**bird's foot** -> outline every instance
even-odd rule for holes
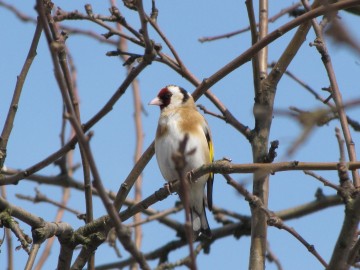
[[[172,194],[171,187],[171,182],[167,183],[166,184],[165,182],[164,187],[167,191],[169,194],[170,196]]]
[[[187,173],[187,178],[190,184],[191,183],[196,182],[196,178],[193,182],[192,178],[193,180],[194,171],[192,170]]]

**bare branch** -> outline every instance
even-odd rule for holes
[[[195,251],[194,253],[193,242],[194,238],[193,235],[193,231],[191,223],[190,195],[190,184],[188,180],[193,181],[187,177],[186,178],[186,173],[185,169],[187,165],[186,162],[186,155],[191,155],[191,153],[186,153],[186,146],[189,138],[189,134],[185,134],[184,138],[179,144],[177,152],[173,154],[172,158],[175,165],[175,170],[176,170],[180,180],[180,185],[179,194],[181,194],[182,202],[184,206],[185,212],[185,228],[186,238],[188,242],[189,248],[189,268],[192,270],[197,270]]]
[[[17,78],[17,82],[15,87],[13,96],[6,119],[0,138],[0,171],[5,161],[7,149],[7,144],[11,133],[19,103],[22,90],[24,84],[29,70],[37,53],[36,51],[41,36],[42,30],[42,24],[38,20],[32,42],[26,59],[19,76]]]
[[[283,270],[283,268],[278,258],[277,257],[270,248],[269,243],[267,245],[267,252],[266,257],[268,261],[273,262],[274,262],[277,267],[278,270]]]
[[[56,201],[49,198],[44,194],[42,193],[37,189],[36,190],[36,196],[34,197],[24,195],[20,194],[16,194],[16,197],[20,199],[27,200],[33,202],[33,203],[46,202],[53,205],[68,211],[78,216],[79,216],[82,214],[78,211],[68,207],[62,203],[56,202]]]
[[[27,235],[26,235],[20,227],[18,223],[13,219],[7,211],[2,211],[4,212],[0,212],[0,222],[1,226],[4,226],[12,231],[18,239],[21,244],[22,245],[16,248],[17,249],[23,249],[29,254],[31,253],[30,252],[29,248],[32,243],[32,239]]]
[[[318,180],[324,184],[324,186],[328,186],[334,189],[339,192],[340,192],[341,188],[340,187],[336,185],[331,183],[331,182],[320,176],[311,171],[305,170],[304,169],[304,173],[313,177]]]
[[[33,267],[34,262],[39,250],[40,246],[40,244],[39,244],[35,243],[37,244],[33,244],[31,248],[30,252],[26,265],[24,269],[27,270],[31,270]]]
[[[312,24],[315,31],[317,37],[314,43],[314,45],[320,54],[324,65],[328,75],[331,87],[331,93],[334,101],[336,105],[337,113],[338,114],[345,140],[347,148],[350,161],[355,161],[357,160],[356,156],[355,145],[350,132],[346,114],[343,106],[342,95],[341,95],[330,56],[328,53],[327,47],[321,30],[316,20],[317,19],[312,19]],[[360,179],[357,170],[352,171],[353,180],[355,187],[360,186]],[[304,4],[305,8],[309,10],[309,6],[307,0],[302,0]]]
[[[319,7],[312,10],[298,17],[287,23],[270,33],[265,37],[261,40],[252,46],[239,56],[233,60],[228,63],[222,68],[209,77],[203,80],[203,82],[197,87],[196,91],[192,94],[195,100],[196,100],[208,89],[227,75],[245,63],[251,60],[251,58],[263,48],[272,42],[292,29],[311,19],[324,14],[330,12],[351,7],[360,4],[360,0],[347,0],[345,1],[341,1],[334,4]]]
[[[7,266],[8,270],[12,270],[14,269],[13,250],[12,236],[11,231],[9,228],[5,228],[5,230],[4,237],[6,237],[7,253]],[[7,198],[6,188],[5,186],[1,186],[0,191],[1,196],[6,200]],[[1,242],[0,247],[3,245],[3,239]]]
[[[247,191],[242,185],[240,185],[228,175],[223,175],[226,179],[228,184],[232,186],[241,194],[242,194],[249,203],[252,208],[255,207],[261,209],[267,216],[267,222],[269,226],[273,226],[279,229],[285,230],[291,234],[307,248],[309,252],[310,252],[320,261],[323,266],[327,267],[327,264],[323,258],[319,255],[314,246],[310,244],[299,234],[294,229],[289,227],[285,224],[283,222],[279,217],[275,215],[276,214],[265,207],[261,199]]]
[[[248,27],[228,33],[212,37],[205,37],[199,38],[199,42],[203,43],[204,42],[212,41],[225,38],[229,38],[239,34],[241,34],[250,30],[251,30],[251,26],[248,26]],[[283,9],[278,13],[269,18],[268,21],[271,23],[275,22],[276,20],[284,15],[289,14],[293,11],[297,9],[302,4],[299,2],[296,3],[288,7]],[[255,25],[258,26],[258,24]]]

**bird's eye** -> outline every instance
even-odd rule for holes
[[[171,93],[167,93],[163,95],[162,99],[165,100],[169,100],[171,98],[172,94]]]

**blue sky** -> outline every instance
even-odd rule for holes
[[[248,26],[245,2],[231,1],[203,1],[157,1],[159,12],[158,23],[171,42],[190,71],[200,80],[211,75],[249,47],[250,37],[248,32],[232,38],[202,44],[197,41],[200,37],[221,34]],[[61,147],[59,138],[62,114],[61,96],[55,80],[46,42],[42,35],[35,60],[26,80],[8,147],[7,167],[24,169],[43,159]],[[135,145],[133,114],[133,98],[130,88],[108,115],[93,128],[94,134],[91,145],[105,188],[116,191],[132,168]],[[105,56],[106,52],[115,49],[87,37],[70,34],[67,43],[77,67],[81,114],[84,122],[91,118],[104,104],[121,84],[126,72],[117,58]],[[16,81],[28,51],[35,28],[33,24],[21,22],[10,12],[0,7],[2,41],[0,45],[0,82],[0,128],[3,126]],[[253,127],[253,92],[251,63],[246,63],[214,86],[212,90],[243,124]],[[269,208],[274,211],[285,209],[313,200],[316,189],[322,187],[325,194],[335,194],[330,188],[323,188],[320,183],[299,171],[271,175]],[[294,228],[328,261],[343,220],[343,207],[336,207],[286,223]],[[183,78],[162,64],[155,62],[139,76],[142,99],[147,114],[142,116],[144,132],[144,147],[148,146],[154,138],[159,112],[157,108],[146,106],[164,85],[177,84],[192,92],[195,88]],[[223,121],[206,115],[212,131],[215,148],[215,159],[230,157],[236,163],[252,163],[251,147],[246,139]],[[249,237],[243,237],[239,240],[229,237],[212,244],[210,255],[200,254],[198,258],[199,269],[218,269],[225,264],[232,268],[241,264],[240,270],[248,268]],[[269,228],[269,242],[273,251],[279,258],[285,269],[323,269],[320,263],[295,239],[287,233],[274,228]],[[360,73],[360,60],[358,54],[327,40],[339,85],[345,102],[360,97],[357,77]],[[336,120],[327,125],[314,130],[312,135],[290,159],[304,161],[338,161],[339,154],[334,128],[340,126]],[[327,94],[321,91],[321,87],[327,87],[329,83],[319,55],[315,48],[307,45],[314,40],[314,34],[311,30],[301,50],[289,67],[291,71],[326,98]],[[61,190],[55,187],[39,186],[23,181],[17,185],[7,187],[9,201],[49,221],[55,217],[56,207],[44,204],[34,204],[16,199],[14,194],[34,195],[34,187],[56,200],[61,200]],[[274,109],[286,110],[291,105],[306,110],[321,108],[321,104],[295,82],[284,76],[278,86]],[[270,140],[280,140],[278,158],[284,157],[286,152],[302,131],[301,126],[289,118],[275,113]],[[214,204],[243,214],[249,214],[249,205],[219,176],[215,178]],[[157,222],[143,225],[143,251],[147,252],[173,239],[175,234]],[[148,196],[164,184],[154,157],[144,171],[143,195]],[[292,30],[269,46],[269,62],[276,61],[293,35]],[[360,40],[359,18],[341,11],[339,16],[356,39]],[[116,256],[105,244],[97,250],[96,265],[116,261]],[[57,1],[56,5],[69,12],[76,9],[84,13],[84,1]],[[72,191],[70,205],[82,212],[86,211],[82,192]],[[34,2],[15,0],[11,3],[25,13],[35,17]],[[70,21],[67,25],[89,29],[101,34],[107,32],[90,22]],[[119,2],[120,10],[136,30],[140,27],[137,14],[124,8]],[[108,14],[109,3],[93,1],[93,13]],[[178,196],[174,195],[154,206],[156,210],[166,209],[175,203]],[[24,251],[16,251],[16,270],[24,267],[26,260]],[[83,224],[67,212],[62,220],[72,224],[75,229]],[[38,173],[45,175],[55,175],[59,173],[57,166],[51,165]],[[270,4],[270,16],[287,6],[277,1]],[[269,25],[270,32],[288,21],[288,15]],[[45,269],[53,266],[57,259],[57,242]],[[96,197],[95,218],[107,212]],[[317,172],[331,181],[337,182],[337,172]],[[251,191],[251,175],[234,175],[235,179],[248,182],[248,187]],[[182,249],[170,256],[171,262],[186,255],[187,249]],[[204,96],[197,102],[216,112],[216,109]],[[154,31],[150,31],[151,38],[163,44],[163,52],[170,53]],[[359,109],[348,110],[349,115],[356,119],[360,113]],[[351,129],[357,151],[360,136]],[[142,49],[130,44],[129,51],[142,54]],[[215,228],[219,226],[208,212],[210,227]],[[7,250],[3,247],[0,254],[0,261],[4,262]],[[184,215],[181,211],[173,217],[183,221]],[[75,179],[82,180],[81,169],[75,175]],[[22,223],[22,228],[30,235],[30,228]],[[80,161],[77,148],[75,154],[75,163]],[[274,264],[268,263],[267,269],[276,269]],[[144,3],[146,11],[150,11],[149,3]],[[129,256],[122,250],[125,259]],[[157,262],[150,262],[154,267]]]

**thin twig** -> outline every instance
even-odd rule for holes
[[[213,112],[208,110],[204,105],[198,104],[200,105],[197,105],[198,108],[204,112],[204,114],[208,114],[212,116],[220,119],[226,121],[226,119],[223,115],[217,114]]]
[[[318,180],[324,184],[324,186],[328,186],[334,189],[339,192],[341,191],[341,188],[339,186],[332,183],[321,176],[316,174],[316,173],[313,172],[308,170],[304,170],[304,173],[307,175],[309,175],[313,177]]]
[[[238,237],[245,235],[249,235],[250,231],[250,227],[248,223],[245,224],[240,222],[241,223],[235,223],[222,226],[220,228],[212,230],[212,241],[216,241],[216,240],[230,235],[234,235]],[[180,248],[188,244],[184,238],[179,240],[173,240],[154,250],[150,252],[145,254],[145,257],[149,260],[160,259],[160,263],[161,262],[167,259],[167,255],[172,251]],[[117,268],[123,268],[134,262],[134,258],[129,258],[119,262],[111,263],[97,267],[98,270],[112,269]]]
[[[225,38],[229,38],[239,34],[241,34],[250,30],[251,30],[251,26],[249,26],[242,29],[231,32],[224,34],[216,36],[210,37],[203,37],[198,39],[198,41],[202,43],[216,40]],[[276,20],[284,15],[288,14],[297,9],[301,4],[302,3],[298,2],[292,5],[287,8],[283,9],[278,13],[269,18],[268,21],[271,23],[275,22]],[[255,25],[258,26],[258,24]]]
[[[122,32],[120,32],[106,24],[104,21],[117,22],[123,22],[121,21],[127,22],[124,20],[120,20],[116,16],[106,17],[101,17],[92,13],[92,8],[90,4],[85,5],[85,9],[88,14],[86,15],[79,12],[80,11],[69,12],[59,9],[56,12],[55,16],[53,17],[56,22],[67,20],[79,20],[79,19],[92,21],[93,22],[108,30],[108,33],[104,35],[105,38],[109,38],[113,35],[116,35],[126,39],[135,44],[143,47],[144,45],[141,39],[141,35],[136,31],[131,28],[128,24],[122,24],[128,28],[131,33],[135,34],[136,38],[127,35]]]
[[[91,169],[92,174],[94,178],[94,187],[98,190],[100,198],[101,198],[106,209],[109,215],[114,222],[115,228],[118,238],[126,250],[130,252],[143,269],[150,269],[142,253],[138,251],[135,245],[131,240],[126,227],[122,223],[120,217],[119,217],[115,208],[111,202],[104,188],[98,171],[95,164],[94,158],[89,147],[87,138],[85,136],[82,132],[80,126],[76,125],[76,122],[74,118],[70,116],[69,118],[73,125],[76,130],[80,142],[83,146]]]
[[[7,253],[7,268],[8,270],[12,270],[14,269],[13,250],[12,236],[11,231],[10,229],[5,227],[5,233],[4,237],[6,237]],[[1,186],[0,191],[1,195],[5,200],[7,199],[6,188],[5,186]],[[1,242],[1,244],[0,247],[2,244]]]
[[[182,204],[179,204],[178,206],[156,213],[153,214],[148,216],[148,217],[141,220],[140,221],[128,224],[126,225],[130,227],[135,227],[155,220],[159,220],[159,218],[165,217],[171,214],[177,213],[178,212],[182,210],[183,208]]]
[[[296,230],[288,226],[277,216],[264,205],[260,198],[259,198],[248,191],[241,185],[240,185],[233,179],[228,175],[223,175],[227,181],[227,183],[236,189],[240,194],[244,196],[251,206],[258,208],[266,214],[267,218],[267,222],[269,226],[273,226],[279,229],[285,230],[295,237],[299,241],[306,247],[309,252],[313,254],[316,258],[323,266],[327,267],[326,261],[319,255],[314,246],[308,243],[300,234],[296,232]]]
[[[62,95],[66,110],[76,121],[72,122],[74,130],[77,131],[74,125],[79,126],[81,122],[79,106],[79,102],[74,88],[74,84],[67,60],[68,58],[66,53],[68,50],[65,43],[66,37],[63,33],[59,31],[56,23],[53,23],[53,18],[51,15],[50,10],[45,8],[45,5],[49,5],[49,3],[45,3],[42,5],[37,1],[37,9],[44,25],[44,30],[49,46],[55,70],[55,75]],[[85,194],[86,216],[86,222],[91,222],[93,218],[92,191],[90,176],[90,167],[85,150],[83,145],[80,145],[80,151],[84,178]],[[94,268],[93,263],[93,259],[90,258],[89,263],[89,267],[91,270]],[[57,42],[57,46],[53,46],[53,42]]]
[[[268,47],[264,46],[256,55],[252,60],[254,81],[254,103],[253,108],[255,124],[253,132],[253,139],[251,143],[253,162],[263,162],[268,154],[268,144],[271,125],[275,93],[277,91],[271,91],[276,87],[277,83],[273,84],[267,80],[268,74],[267,70],[268,54]],[[251,239],[249,261],[249,269],[264,269],[266,257],[267,233],[267,219],[265,213],[252,206],[251,211]],[[248,11],[251,25],[252,37],[252,45],[253,45],[265,38],[268,34],[268,0],[259,0],[259,8],[258,12],[259,20],[258,31],[255,33],[254,20],[254,10]],[[253,173],[253,191],[261,201],[265,208],[268,206],[269,188],[269,175],[258,172]],[[252,9],[252,1],[250,1]]]
[[[114,205],[116,210],[119,211],[124,203],[127,196],[130,191],[131,188],[139,176],[154,154],[155,153],[154,146],[154,142],[152,142],[150,146],[147,148],[138,161],[132,169],[125,180],[121,185],[114,201]]]
[[[352,139],[346,114],[343,105],[342,97],[337,81],[334,69],[332,63],[331,58],[328,52],[326,44],[320,27],[315,18],[311,21],[317,38],[313,44],[316,48],[320,54],[324,65],[328,75],[331,87],[331,91],[333,99],[336,105],[337,113],[338,114],[347,148],[350,161],[355,161],[357,160],[354,141]],[[354,185],[356,187],[360,186],[360,178],[356,169],[352,173]],[[307,0],[302,0],[304,6],[308,11],[310,8]]]
[[[210,172],[223,174],[240,173],[248,173],[261,172],[264,174],[269,174],[278,172],[282,171],[286,171],[293,170],[291,171],[306,170],[338,170],[338,162],[306,162],[292,161],[288,162],[268,163],[262,163],[240,164],[234,164],[224,160],[220,160],[212,163],[204,165],[197,169],[193,171],[193,177],[197,178]],[[343,164],[350,170],[352,170],[360,168],[360,162],[347,162]]]
[[[31,248],[30,252],[26,265],[24,269],[27,270],[31,270],[33,267],[34,262],[39,250],[40,246],[40,244],[36,243],[34,243]]]
[[[45,248],[38,261],[34,268],[34,270],[41,270],[44,264],[49,257],[50,253],[51,253],[51,249],[56,238],[54,237],[53,237],[49,239],[45,245]],[[60,204],[64,206],[66,205],[70,197],[70,189],[68,188],[63,188],[63,194],[62,201]],[[65,212],[63,208],[59,207],[55,218],[55,222],[60,222]]]
[[[9,212],[3,211],[4,212],[0,212],[0,223],[5,227],[10,229],[12,233],[16,236],[18,240],[21,244],[20,246],[16,247],[16,250],[22,249],[29,254],[30,253],[29,248],[32,243],[33,240],[25,233],[23,231],[20,227],[19,223],[13,219]]]
[[[214,206],[213,209],[213,215],[216,215],[220,213],[220,214],[228,216],[244,222],[249,220],[250,216],[242,215],[236,212],[226,209],[221,208]]]
[[[245,1],[245,2],[247,10],[249,21],[251,33],[251,37],[252,45],[254,45],[259,39],[258,29],[257,28],[258,24],[256,23],[254,7],[253,6],[253,2],[254,1],[250,0]],[[253,81],[255,93],[260,91],[260,73],[259,58],[259,54],[255,54],[252,60],[253,77]]]
[[[135,77],[131,85],[133,94],[134,102],[134,112],[135,126],[136,142],[134,158],[135,164],[140,158],[142,153],[144,137],[143,132],[141,115],[142,113],[142,106],[140,94],[140,86],[138,81]],[[142,176],[141,173],[135,183],[135,202],[140,202],[142,199]],[[142,241],[142,226],[136,226],[134,232],[135,242],[136,248],[140,249]],[[128,47],[127,40],[120,37],[119,39],[118,46],[119,50],[123,51],[127,51]],[[134,215],[134,224],[141,224],[141,212]],[[128,62],[129,58],[127,55],[121,55],[124,65]],[[122,27],[118,22],[116,26],[118,31],[123,32]],[[133,65],[126,65],[128,73],[130,73]],[[109,1],[113,7],[116,5],[116,1],[114,0]],[[136,269],[135,265],[132,269]]]
[[[332,115],[333,114],[337,117],[335,111],[336,113],[336,108],[334,104],[328,100],[330,98],[324,98],[319,95],[315,90],[306,83],[296,76],[291,72],[288,70],[286,70],[285,73],[287,75],[292,79],[299,84],[306,90],[312,94],[316,99],[320,101],[324,104],[330,107]],[[348,124],[356,131],[360,131],[360,126],[359,122],[356,121],[348,116],[347,115]],[[275,65],[270,63],[269,67],[273,67]],[[344,108],[348,107],[350,106],[344,106]],[[330,117],[329,120],[331,120]]]
[[[65,154],[73,149],[75,145],[78,141],[77,137],[73,137],[71,140],[58,150],[39,162],[24,170],[19,171],[17,174],[0,179],[0,185],[11,184],[16,184],[21,180],[38,171],[52,163],[57,160]],[[88,130],[102,119],[105,115],[111,111],[114,105],[123,95],[134,78],[138,76],[141,72],[149,64],[144,61],[142,61],[139,65],[135,67],[122,83],[115,93],[103,107],[87,122],[83,124],[83,128],[84,132],[88,131]],[[147,160],[146,164],[153,155],[147,156]],[[153,152],[153,146],[149,148]]]
[[[170,263],[166,262],[159,265],[154,269],[157,270],[162,270],[169,269],[173,269],[180,266],[185,266],[189,267],[190,264],[190,269],[192,269],[191,266],[192,261],[196,258],[199,253],[205,248],[206,248],[206,243],[200,242],[196,247],[194,250],[193,256],[192,254],[191,254],[181,259],[174,262],[175,263]]]
[[[105,207],[115,224],[115,228],[120,241],[123,245],[137,260],[142,268],[149,269],[149,267],[141,253],[136,248],[130,240],[125,227],[121,223],[121,221],[107,195],[104,188],[91,151],[88,140],[83,131],[82,127],[79,122],[70,99],[66,91],[66,84],[59,68],[59,60],[57,57],[56,52],[50,44],[52,44],[52,38],[48,28],[48,22],[46,18],[46,11],[42,2],[38,0],[37,5],[38,11],[44,25],[44,28],[48,42],[52,58],[56,76],[63,99],[67,109],[69,119],[76,133],[80,143],[83,148],[85,157],[89,163],[90,170],[94,178],[94,182]]]
[[[345,142],[341,135],[340,130],[340,129],[336,127],[335,130],[335,132],[339,147],[340,159],[339,157],[340,162],[345,162],[346,158],[345,160],[345,151],[344,144]]]
[[[185,167],[187,166],[186,161],[186,155],[190,155],[194,153],[186,153],[186,146],[189,138],[189,134],[185,134],[184,138],[179,144],[177,152],[173,154],[172,159],[175,165],[175,169],[177,173],[180,180],[180,186],[179,193],[181,196],[182,202],[184,206],[185,212],[185,229],[186,237],[188,242],[189,250],[189,256],[190,260],[189,267],[192,270],[196,270],[197,268],[195,255],[193,245],[193,232],[191,218],[190,194],[190,190],[191,186],[188,180],[192,181],[186,177]],[[189,152],[193,152],[192,148]]]
[[[269,242],[268,244],[267,242],[267,251],[266,258],[267,258],[269,262],[274,262],[277,267],[278,270],[283,270],[283,268],[280,262],[280,261],[270,248]]]
[[[152,61],[154,56],[153,47],[153,43],[150,39],[148,31],[148,21],[147,16],[144,10],[142,0],[137,0],[136,3],[138,13],[141,25],[141,32],[143,36],[145,47],[145,52],[144,59],[151,62]]]
[[[278,28],[272,32],[252,46],[239,56],[234,59],[228,63],[223,67],[213,74],[204,80],[197,88],[193,94],[194,99],[197,100],[206,90],[210,88],[216,83],[239,67],[245,63],[251,60],[251,58],[263,48],[278,38],[301,24],[326,13],[355,6],[360,4],[360,0],[346,0],[323,6],[316,8],[294,19]]]
[[[162,31],[156,21],[156,20],[153,19],[147,16],[147,18],[149,22],[151,25],[163,40],[167,46],[170,50],[176,60],[178,67],[179,65],[180,70],[183,70],[184,66],[184,65],[180,57],[176,51],[174,47],[166,36]]]
[[[284,220],[288,220],[305,216],[310,214],[316,212],[320,211],[328,207],[340,205],[344,203],[341,197],[337,195],[331,195],[329,196],[322,196],[321,199],[317,199],[313,201],[300,205],[286,209],[275,212],[275,214],[279,217]]]
[[[36,52],[41,35],[42,31],[42,25],[40,21],[38,21],[36,27],[29,51],[24,64],[20,73],[17,80],[12,99],[2,132],[0,138],[0,169],[2,168],[5,161],[8,141],[13,127],[17,110],[19,106],[20,97],[22,92],[23,86],[25,82],[26,78],[34,59],[38,53]]]
[[[15,194],[15,196],[19,199],[30,201],[34,203],[45,202],[46,202],[53,205],[65,210],[78,216],[82,214],[78,211],[71,208],[67,206],[62,202],[63,203],[60,203],[47,197],[47,196],[36,189],[36,196],[34,197],[24,195],[20,194]]]
[[[265,38],[257,43],[241,55],[229,63],[217,72],[201,83],[193,94],[194,99],[196,100],[208,89],[218,81],[242,64],[248,61],[252,56],[256,52],[283,34],[289,31],[303,22],[317,16],[329,11],[347,8],[354,6],[360,3],[360,0],[351,0],[347,1],[343,1],[323,7],[318,8],[300,16],[271,33]],[[11,183],[16,183],[19,181],[43,168],[59,158],[72,149],[77,142],[77,138],[75,137],[63,147],[43,160],[11,177],[5,177],[5,179],[0,179],[0,184]],[[134,77],[135,77],[149,64],[142,60],[139,65],[132,70],[131,74],[124,81],[117,91],[97,114],[84,124],[84,131],[88,130],[110,111],[112,107],[124,93]],[[139,169],[144,167],[152,156],[154,152],[153,143],[144,153],[147,154],[139,165],[135,168],[140,174],[141,170]],[[136,172],[132,170],[131,177],[137,177]],[[356,104],[360,103],[357,99]]]

